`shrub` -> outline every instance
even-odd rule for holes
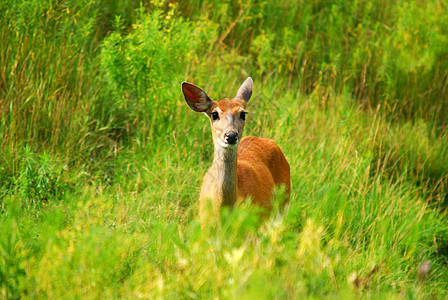
[[[144,8],[139,8],[138,19],[127,34],[124,27],[122,19],[117,17],[115,23],[115,31],[104,40],[101,55],[101,65],[106,78],[105,83],[113,99],[108,101],[109,108],[107,114],[114,117],[114,128],[118,129],[118,136],[124,132],[135,133],[136,129],[143,130],[142,134],[157,134],[161,132],[169,132],[172,125],[173,112],[176,108],[178,101],[175,96],[183,79],[183,74],[188,62],[198,55],[199,49],[208,49],[210,42],[214,35],[212,29],[200,22],[192,23],[180,17],[175,17],[173,8],[164,14],[159,8],[147,13]]]

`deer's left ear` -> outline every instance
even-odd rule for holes
[[[192,84],[183,81],[182,85],[182,89],[184,96],[185,99],[187,103],[191,109],[197,112],[205,112],[210,106],[212,102],[212,101],[204,91],[200,88]]]
[[[253,85],[253,81],[251,77],[248,77],[243,83],[240,88],[239,88],[235,97],[235,99],[243,100],[247,103],[251,97],[252,95]]]

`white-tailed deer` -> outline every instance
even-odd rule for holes
[[[247,112],[245,108],[252,94],[253,82],[249,76],[244,82],[233,99],[226,98],[219,101],[212,101],[203,90],[196,86],[186,82],[182,82],[182,90],[186,101],[190,108],[197,112],[204,112],[209,118],[211,123],[214,146],[214,157],[212,165],[204,177],[200,195],[200,209],[199,214],[202,223],[206,217],[209,200],[214,213],[218,213],[222,206],[233,206],[239,198],[243,200],[250,197],[254,203],[268,210],[272,208],[272,193],[275,185],[284,185],[288,197],[290,192],[290,167],[281,150],[272,139],[249,137],[242,138]]]

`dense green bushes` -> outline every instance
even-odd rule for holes
[[[125,135],[131,131],[140,135],[143,143],[148,133],[156,136],[169,133],[176,124],[175,117],[179,101],[178,96],[179,83],[183,81],[185,68],[197,53],[205,54],[204,50],[199,51],[199,49],[210,49],[211,43],[209,39],[214,33],[211,27],[204,26],[201,22],[192,23],[180,18],[173,18],[174,11],[170,10],[167,14],[163,14],[161,10],[156,9],[148,15],[144,9],[140,9],[137,23],[133,25],[130,34],[124,34],[125,29],[120,18],[116,20],[116,30],[105,39],[102,46],[101,65],[105,75],[105,82],[113,99],[112,103],[107,102],[102,104],[109,107],[108,114],[115,116],[114,125],[128,131]]]

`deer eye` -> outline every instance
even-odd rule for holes
[[[216,112],[212,112],[211,114],[212,118],[212,120],[218,120],[219,119],[219,115],[218,112],[214,111]]]
[[[249,114],[246,112],[241,112],[240,117],[243,121],[244,120],[246,119],[246,114]]]

